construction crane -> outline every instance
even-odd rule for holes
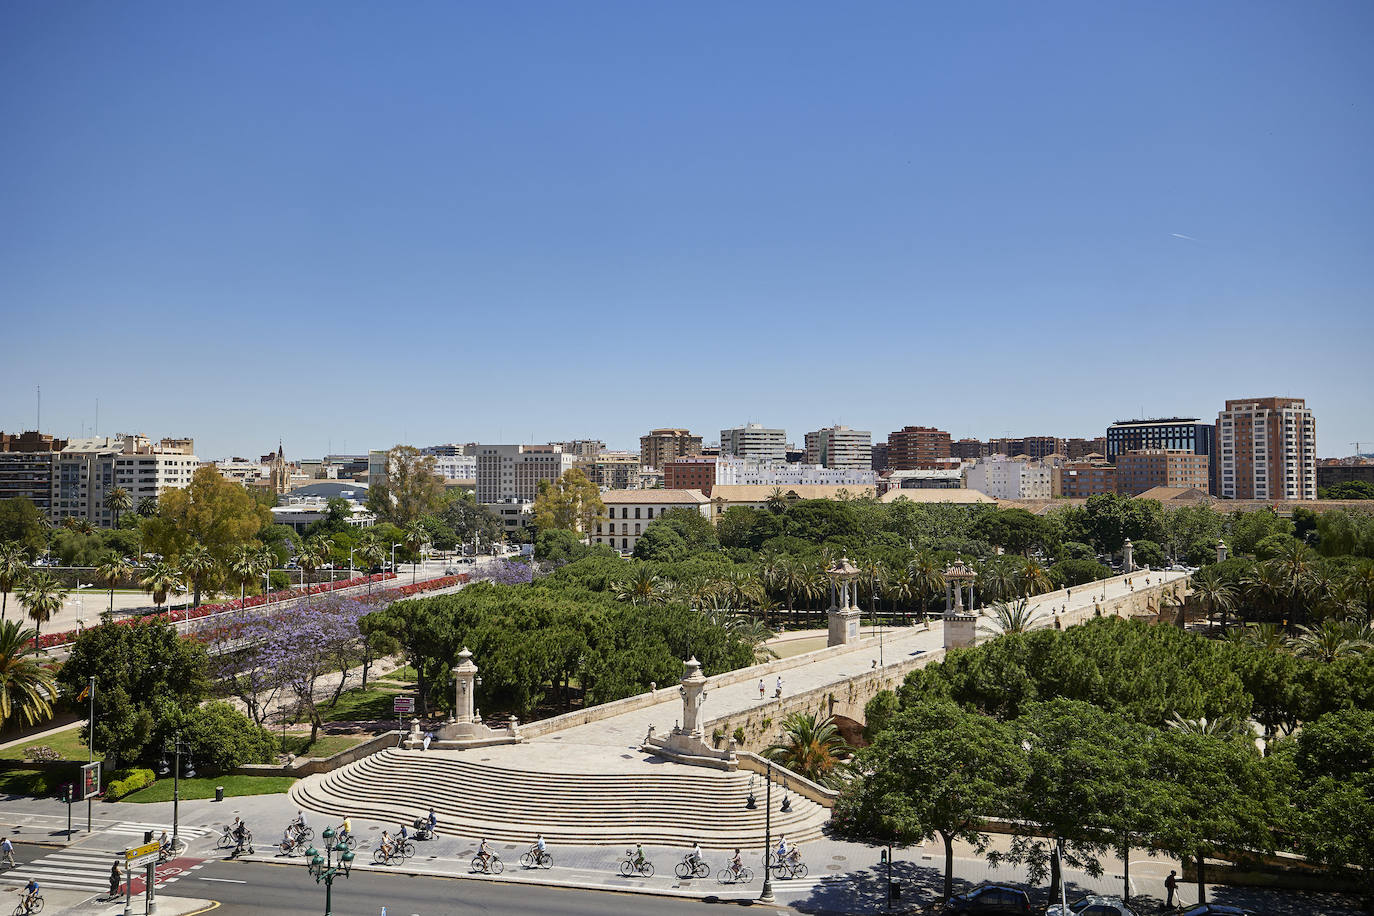
[[[1355,442],[1351,442],[1355,449],[1355,455],[1359,457],[1362,453],[1360,448],[1361,442],[1357,441]],[[1367,437],[1366,440],[1361,441],[1374,441],[1374,437]]]

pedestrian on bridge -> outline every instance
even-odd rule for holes
[[[760,698],[761,699],[765,698],[765,684],[763,679],[761,678],[758,685]]]
[[[121,882],[121,875],[119,861],[115,860],[112,866],[111,872],[109,877],[110,881],[110,888],[109,895],[112,899],[119,895],[119,889]]]
[[[781,676],[779,675],[776,680],[775,698],[781,698],[783,690],[783,685]]]

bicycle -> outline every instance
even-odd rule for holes
[[[41,912],[44,905],[44,899],[40,894],[28,900],[21,901],[14,911],[14,916],[30,916]]]
[[[249,855],[255,854],[255,849],[253,843],[253,835],[251,831],[245,828],[242,841],[235,841],[232,849],[230,852],[230,858],[236,857],[241,854],[246,850]]]
[[[752,870],[746,866],[737,867],[730,865],[720,870],[717,875],[718,882],[722,884],[748,883],[752,882],[753,876]]]
[[[688,855],[675,866],[675,874],[680,879],[686,879],[694,877],[701,878],[709,877],[710,873],[709,865],[702,859]]]
[[[178,837],[173,840],[169,840],[167,844],[159,848],[158,859],[159,863],[163,863],[184,855],[188,847],[186,841]]]
[[[626,850],[626,859],[620,863],[619,870],[622,877],[629,877],[637,873],[646,878],[652,877],[654,873],[654,866],[647,858],[637,859],[633,850]]]
[[[800,860],[789,856],[779,860],[774,861],[771,867],[774,877],[780,879],[805,878],[808,872],[807,866]]]
[[[228,849],[236,845],[236,841],[232,834],[232,828],[228,825],[224,825],[220,834],[217,839],[216,844],[216,849]]]
[[[502,873],[504,869],[504,865],[499,856],[493,853],[491,856],[485,859],[480,855],[474,856],[471,865],[471,871],[476,872],[494,875],[498,875]]]
[[[336,833],[336,842],[344,844],[348,850],[352,850],[356,848],[357,841],[355,836],[350,832],[344,831],[341,826]]]
[[[552,855],[546,850],[541,852],[536,848],[532,848],[521,855],[521,866],[527,869],[540,868],[549,869],[552,865]]]
[[[293,837],[285,840],[279,844],[279,848],[282,855],[293,856],[303,851],[304,847],[304,843],[297,837]]]
[[[306,826],[297,826],[291,829],[296,843],[303,846],[308,845],[314,840],[314,833],[313,828]]]

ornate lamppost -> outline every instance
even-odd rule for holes
[[[324,916],[332,916],[332,885],[336,877],[341,876],[348,878],[355,855],[342,841],[334,843],[335,833],[333,827],[326,827],[321,836],[325,844],[325,854],[321,856],[320,851],[312,846],[306,850],[307,865],[310,873],[315,879],[317,884],[323,882],[326,887],[326,896]],[[337,862],[334,853],[338,853]]]
[[[163,755],[160,762],[159,775],[165,776],[172,772],[174,778],[174,807],[172,849],[174,855],[180,855],[184,847],[179,840],[179,780],[184,774],[184,778],[194,778],[196,774],[189,750],[177,731],[173,736],[171,744],[174,759],[170,770],[166,756],[168,747],[164,744]],[[181,763],[181,756],[184,750],[187,756],[184,772]]]

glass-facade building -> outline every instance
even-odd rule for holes
[[[1209,492],[1216,493],[1216,463],[1215,424],[1203,422],[1196,418],[1162,418],[1118,421],[1109,426],[1106,432],[1108,461],[1115,463],[1117,457],[1126,452],[1144,449],[1171,449],[1209,456]]]

